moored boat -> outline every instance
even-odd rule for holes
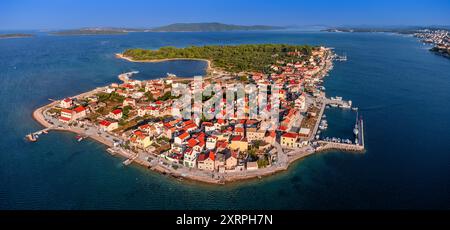
[[[80,142],[84,139],[81,135],[77,135],[76,138],[78,142]]]

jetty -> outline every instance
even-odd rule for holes
[[[341,143],[337,142],[325,141],[321,140],[316,143],[320,146],[315,149],[318,151],[333,150],[337,150],[353,152],[361,152],[361,153],[365,151],[364,145],[354,144]]]
[[[127,83],[132,75],[137,74],[140,72],[138,71],[132,71],[130,72],[129,72],[118,75],[119,80],[124,81],[122,82]]]
[[[53,127],[49,127],[45,128],[41,130],[37,131],[33,133],[31,133],[25,136],[25,138],[31,142],[36,142],[38,140],[39,136],[43,134],[47,134],[52,128]]]

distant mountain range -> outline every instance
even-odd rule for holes
[[[121,28],[107,27],[89,28],[85,28],[69,30],[65,30],[50,32],[50,34],[59,35],[95,35],[118,34],[126,34],[130,32],[210,32],[233,31],[245,31],[268,30],[276,30],[285,29],[285,27],[258,25],[250,26],[236,25],[217,23],[177,23],[168,25],[154,28],[143,29],[135,28]]]

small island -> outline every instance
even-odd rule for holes
[[[46,128],[26,136],[31,141],[37,141],[40,136],[52,130],[78,133],[77,139],[91,138],[108,146],[107,151],[112,155],[119,155],[126,158],[124,165],[135,163],[152,170],[178,178],[216,184],[223,184],[246,179],[259,178],[286,170],[294,161],[318,152],[336,149],[341,151],[364,152],[364,143],[363,120],[357,117],[354,130],[355,140],[335,138],[321,137],[319,132],[327,128],[324,112],[326,107],[339,107],[343,109],[355,109],[350,101],[345,101],[340,97],[327,98],[322,84],[324,78],[333,67],[333,61],[337,56],[329,48],[314,46],[302,46],[278,44],[259,44],[253,45],[188,47],[184,48],[164,47],[157,50],[129,49],[116,56],[128,61],[145,62],[169,61],[183,59],[205,60],[209,63],[207,73],[200,88],[196,88],[194,78],[181,78],[171,75],[165,78],[143,81],[131,79],[136,72],[120,74],[119,78],[121,82],[98,88],[89,92],[55,101],[34,111],[33,117]],[[206,112],[216,115],[208,118],[207,116],[187,118],[175,116],[181,109],[175,105],[180,96],[172,94],[172,90],[182,83],[195,92],[199,93],[202,106],[217,102],[218,110],[212,108]],[[245,104],[252,100],[250,94],[252,90],[242,98],[231,94],[232,107],[227,106],[225,94],[221,96],[220,91],[233,90],[243,84],[250,84],[260,90],[268,86],[271,90],[259,99],[271,102],[259,109],[270,112],[275,111],[277,121],[261,116],[252,116],[250,104]],[[209,87],[217,87],[209,96],[203,92]],[[229,113],[228,117],[218,118],[220,113]],[[279,101],[273,100],[274,94]]]
[[[211,32],[234,31],[253,31],[262,30],[260,31],[269,30],[277,30],[284,29],[284,27],[275,26],[259,25],[248,26],[240,25],[234,25],[228,24],[218,23],[212,22],[214,23],[177,23],[159,27],[151,29],[151,31],[156,32]]]
[[[138,31],[133,29],[119,28],[84,28],[80,29],[65,30],[50,32],[51,35],[69,36],[84,35],[121,35],[126,34],[130,32],[136,31]]]
[[[19,33],[16,33],[12,34],[0,34],[0,39],[4,39],[19,38],[29,38],[35,36],[32,34],[27,34]]]

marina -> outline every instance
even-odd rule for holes
[[[329,137],[324,135],[328,129],[329,126],[327,118],[329,118],[326,114],[322,114],[318,132],[316,132],[315,139],[313,143],[317,151],[332,150],[347,151],[354,152],[358,152],[362,153],[365,152],[364,139],[364,134],[363,121],[362,117],[359,117],[358,108],[352,107],[352,101],[345,101],[340,95],[335,97],[325,98],[324,101],[325,105],[325,109],[342,110],[342,113],[351,113],[352,111],[356,111],[356,118],[353,129],[349,127],[347,130],[353,134],[353,140],[348,137]]]

